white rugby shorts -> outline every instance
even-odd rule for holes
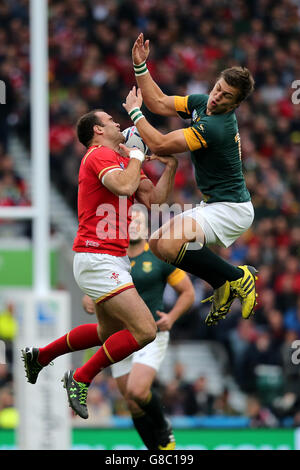
[[[161,364],[165,356],[167,349],[170,335],[169,331],[158,331],[155,340],[148,344],[143,348],[135,352],[121,361],[114,364],[111,367],[112,376],[115,378],[128,374],[131,370],[134,363],[138,363],[146,365],[158,371]]]
[[[212,203],[208,204],[203,201],[200,204],[193,208],[182,213],[182,217],[188,216],[194,219],[201,227],[205,235],[206,244],[216,244],[227,248],[251,226],[254,218],[254,210],[251,201],[242,203],[220,202]]]
[[[119,257],[100,253],[79,252],[75,254],[73,262],[73,271],[75,280],[82,291],[93,299],[97,303],[103,302],[127,289],[135,287],[130,273],[131,268],[128,256]]]

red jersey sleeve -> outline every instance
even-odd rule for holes
[[[117,169],[122,170],[115,151],[106,147],[102,147],[100,148],[96,148],[94,151],[87,155],[86,161],[84,163],[87,167],[87,169],[90,169],[99,179],[101,181],[104,175],[109,171],[113,169]]]
[[[85,165],[88,170],[92,171],[92,173],[96,175],[101,182],[106,173],[110,172],[112,170],[125,170],[130,160],[129,158],[120,156],[113,150],[107,147],[96,147],[90,150],[84,158],[83,164]],[[148,179],[148,177],[141,168],[141,180]]]

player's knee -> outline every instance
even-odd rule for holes
[[[159,238],[157,245],[157,249],[163,259],[170,261],[174,261],[175,260],[177,255],[177,251],[178,251],[174,245],[170,240],[161,238],[160,240]]]
[[[156,337],[156,334],[157,330],[155,329],[153,329],[141,337],[139,343],[142,346],[140,347],[144,347],[148,344],[154,341]]]
[[[136,340],[141,347],[141,348],[145,346],[155,340],[157,331],[157,327],[153,321],[154,324],[149,325],[146,327],[137,332],[135,335]]]
[[[131,412],[136,412],[137,410],[137,404],[146,402],[147,399],[149,395],[149,391],[148,387],[140,386],[138,384],[134,384],[134,387],[128,387],[126,392],[126,396],[128,405]]]

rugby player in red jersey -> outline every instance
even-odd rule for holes
[[[89,418],[86,403],[89,384],[101,370],[123,359],[155,339],[157,327],[150,311],[135,289],[130,273],[130,263],[126,253],[129,242],[128,227],[130,222],[129,211],[135,199],[147,207],[165,202],[173,186],[177,163],[176,157],[153,157],[166,165],[158,182],[154,186],[141,169],[145,156],[139,149],[128,149],[123,143],[124,137],[120,130],[120,125],[108,114],[102,110],[94,110],[81,117],[77,124],[77,133],[79,141],[88,149],[82,160],[79,172],[78,209],[79,228],[73,246],[75,252],[73,269],[76,281],[83,292],[93,299],[99,324],[81,325],[55,341],[41,348],[24,348],[22,352],[27,378],[30,383],[35,383],[40,371],[56,357],[71,351],[80,350],[99,345],[98,351],[81,367],[65,373],[63,380],[68,396],[70,406],[82,418]]]

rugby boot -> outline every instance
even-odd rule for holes
[[[176,446],[175,438],[173,432],[170,421],[168,419],[166,423],[167,425],[165,429],[164,429],[158,433],[158,443],[159,441],[158,449],[161,450],[174,450]]]
[[[256,274],[259,272],[252,266],[243,265],[245,266],[238,266],[244,273],[242,277],[234,281],[230,281],[230,290],[233,296],[239,298],[241,302],[242,306],[242,317],[247,320],[253,314],[254,308],[257,303],[257,295],[256,291],[255,282],[257,278]]]
[[[84,419],[88,419],[88,411],[86,403],[88,390],[88,385],[82,382],[78,382],[73,378],[75,370],[70,370],[65,373],[61,381],[64,383],[64,388],[66,389],[68,398],[69,404],[75,413]]]
[[[216,325],[220,319],[224,319],[229,312],[235,296],[231,291],[229,281],[226,281],[222,286],[214,290],[213,295],[208,298],[201,301],[203,303],[210,301],[212,302],[211,308],[204,322],[209,326]]]
[[[32,348],[27,347],[21,350],[22,357],[24,364],[26,376],[29,383],[34,384],[36,383],[38,376],[40,372],[43,368],[44,366],[40,365],[38,361],[39,349],[37,348],[32,347]]]

